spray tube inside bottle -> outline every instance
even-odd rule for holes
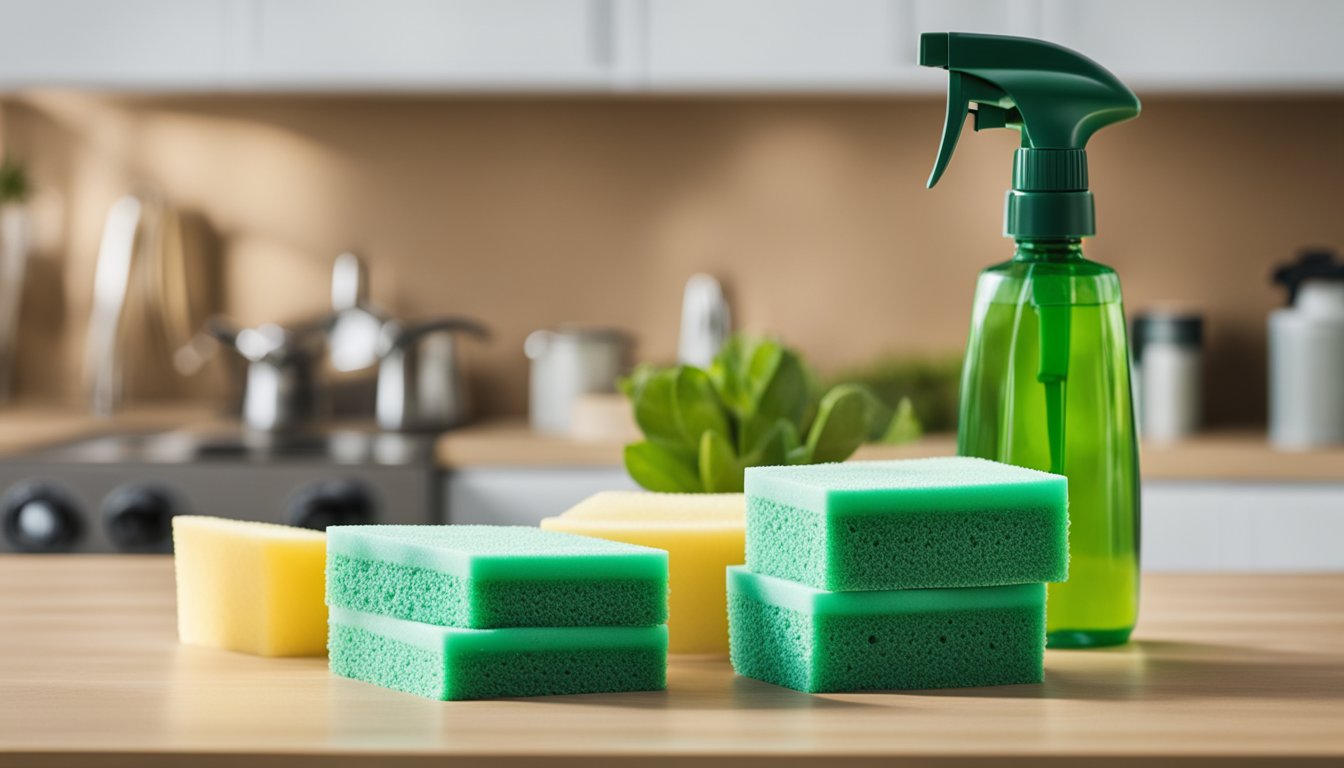
[[[1012,260],[986,269],[978,284],[962,384],[959,452],[1063,474],[1070,479],[1070,579],[1051,586],[1047,616],[1048,641],[1052,647],[1111,645],[1127,640],[1137,615],[1138,466],[1130,392],[1127,345],[1118,278],[1112,269],[1082,258],[1081,240],[1095,233],[1093,196],[1088,188],[1086,143],[1098,129],[1137,116],[1140,104],[1134,94],[1106,69],[1075,52],[1040,40],[977,34],[931,33],[921,36],[921,64],[946,69],[949,74],[947,113],[940,150],[927,186],[934,186],[947,168],[967,115],[973,115],[975,130],[1008,128],[1021,133],[1006,201],[1005,233],[1018,244]]]

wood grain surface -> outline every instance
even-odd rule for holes
[[[1045,684],[981,689],[810,696],[735,676],[722,658],[672,657],[667,692],[448,703],[434,702],[329,675],[323,659],[266,659],[179,645],[175,639],[171,561],[160,557],[0,556],[0,765],[356,765],[604,764],[888,765],[1128,765],[1143,757],[1148,765],[1282,765],[1344,763],[1344,575],[1154,575],[1146,578],[1143,615],[1134,643],[1108,651],[1048,651]]]

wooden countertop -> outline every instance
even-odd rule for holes
[[[1213,432],[1183,442],[1166,445],[1147,444],[1142,449],[1141,466],[1144,479],[1174,480],[1293,481],[1344,483],[1344,448],[1300,453],[1282,452],[1270,448],[1261,432]],[[474,425],[442,435],[437,444],[437,460],[443,468],[514,467],[617,467],[622,464],[622,441],[581,441],[535,434],[520,420],[506,420]],[[933,434],[914,443],[898,446],[869,445],[861,448],[855,459],[885,459],[953,455],[956,447],[953,435]]]
[[[610,764],[709,765],[740,759],[754,765],[1125,765],[1144,757],[1156,765],[1245,765],[1342,764],[1344,742],[1344,575],[1152,575],[1145,578],[1142,620],[1131,645],[1105,651],[1047,651],[1045,684],[978,689],[812,696],[737,677],[722,658],[672,657],[668,691],[453,703],[434,702],[329,675],[323,659],[266,659],[176,644],[171,560],[165,557],[25,556],[0,556],[0,765],[256,765],[352,765],[478,765],[483,764],[593,766]]]

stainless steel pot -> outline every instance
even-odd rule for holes
[[[540,330],[528,335],[523,349],[531,362],[529,397],[529,414],[531,426],[536,431],[555,434],[568,434],[571,429],[574,406],[581,395],[588,393],[615,392],[617,378],[627,372],[633,341],[629,335],[617,330],[564,327],[557,330]]]
[[[376,404],[376,419],[380,429],[401,431],[432,431],[448,429],[465,423],[470,417],[469,393],[456,354],[455,333],[466,333],[482,339],[488,338],[488,329],[469,318],[448,317],[404,327],[395,322],[385,323],[380,341]]]
[[[309,425],[318,416],[318,392],[315,385],[314,368],[319,355],[324,325],[316,324],[286,328],[271,323],[254,328],[236,329],[217,317],[207,324],[209,336],[234,350],[248,362],[242,408],[242,420],[249,429],[271,432],[290,430]]]

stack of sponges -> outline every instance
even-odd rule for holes
[[[595,494],[557,517],[542,519],[540,527],[667,550],[669,557],[669,650],[674,653],[728,653],[725,573],[728,566],[744,563],[745,501],[743,494],[701,494],[610,491]]]
[[[729,570],[728,589],[732,663],[738,674],[807,692],[958,687],[1038,682],[1043,678],[1045,583],[1067,579],[1067,480],[1059,476],[969,457],[747,469],[747,565]]]
[[[329,653],[331,670],[336,674],[441,700],[663,689],[666,675],[667,554],[659,550],[526,527],[478,526],[337,526],[328,528],[326,596],[330,610]]]

